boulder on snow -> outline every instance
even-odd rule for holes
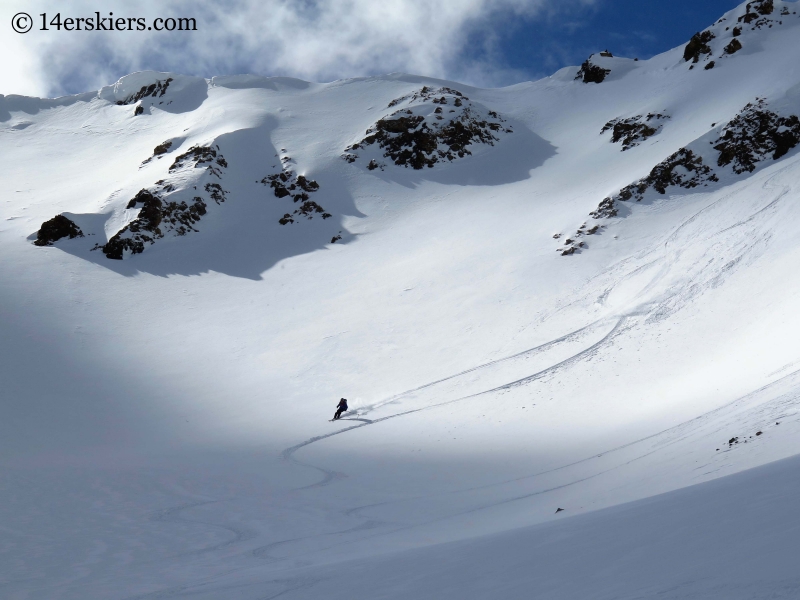
[[[742,49],[743,47],[741,43],[738,39],[734,38],[724,49],[725,54],[731,55]]]
[[[43,223],[37,233],[37,238],[33,243],[38,246],[50,246],[55,242],[65,237],[72,239],[78,237],[84,237],[84,235],[78,226],[68,218],[61,214]]]

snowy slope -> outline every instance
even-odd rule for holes
[[[794,138],[800,107],[800,17],[796,2],[741,4],[685,47],[642,61],[599,55],[541,81],[488,90],[404,74],[316,84],[284,78],[228,76],[207,80],[166,73],[138,72],[96,92],[57,100],[0,96],[0,155],[5,193],[0,205],[0,407],[0,590],[8,598],[272,597],[290,589],[296,598],[332,595],[319,581],[334,580],[341,597],[424,595],[447,597],[449,571],[436,579],[439,561],[470,572],[478,555],[498,561],[475,588],[452,588],[451,597],[489,597],[500,581],[513,582],[503,598],[538,588],[541,597],[650,597],[685,584],[695,597],[730,598],[730,564],[748,560],[748,547],[735,546],[700,574],[681,569],[658,578],[646,569],[629,587],[613,588],[602,561],[585,560],[583,585],[563,583],[571,574],[542,565],[533,580],[518,552],[565,557],[576,544],[589,556],[628,521],[607,560],[620,559],[675,529],[674,521],[657,515],[705,503],[728,486],[746,485],[709,524],[704,512],[664,551],[676,557],[686,539],[694,558],[719,549],[690,540],[729,535],[733,522],[748,520],[756,545],[769,545],[774,528],[797,529],[782,500],[791,495],[796,459],[761,467],[798,454],[800,248],[797,237],[800,154]],[[786,581],[763,589],[789,597],[800,584],[787,569],[763,570],[741,570],[741,597],[759,597],[758,579]],[[341,395],[353,408],[340,423],[328,422]],[[757,501],[775,510],[756,519],[743,507]],[[383,576],[397,559],[403,566],[398,580]],[[423,564],[433,565],[423,579],[407,582]],[[349,573],[365,573],[347,588]]]

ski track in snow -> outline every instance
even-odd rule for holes
[[[508,498],[452,514],[444,518],[452,518],[523,500],[582,483],[644,459],[682,441],[702,427],[712,427],[715,420],[720,423],[714,428],[717,433],[724,428],[723,417],[741,407],[759,395],[783,383],[796,379],[800,369],[723,406],[675,426],[574,462],[519,478],[474,488],[469,488],[447,493],[455,495],[482,489],[488,489],[569,469],[651,442],[651,449],[641,449],[634,457],[560,485]],[[297,489],[297,491],[326,486],[346,477],[343,473],[331,471],[299,460],[293,455],[301,449],[329,438],[390,420],[468,400],[532,383],[550,374],[590,358],[629,327],[635,318],[658,315],[662,306],[673,299],[698,294],[696,282],[687,281],[678,289],[672,289],[670,295],[655,302],[649,302],[617,318],[612,327],[600,340],[561,361],[527,376],[480,392],[371,420],[353,417],[344,420],[362,421],[361,424],[311,438],[284,450],[280,457],[299,466],[315,469],[324,475],[320,481]],[[367,413],[392,403],[416,392],[519,358],[543,352],[561,343],[574,340],[607,319],[603,319],[533,348],[503,358],[494,360],[406,391],[360,409]],[[704,214],[718,208],[730,199],[728,194],[701,209],[678,225],[662,244],[658,244],[638,257],[639,261],[656,252],[658,246],[668,248],[679,240],[681,233]],[[711,234],[715,237],[745,226],[765,216],[785,198],[791,189],[782,185],[776,197],[747,217]],[[787,400],[768,403],[755,409],[755,421],[780,420],[795,414],[784,409],[797,403],[796,396]],[[727,262],[714,277],[703,282],[702,287],[716,287],[745,256],[764,240],[756,238],[742,248],[736,258]],[[636,267],[618,281],[618,285],[663,260],[663,255]],[[369,520],[360,525],[340,532],[326,533],[324,537],[372,529],[379,526],[379,522]],[[644,294],[666,275],[668,267],[664,266],[639,294]],[[442,518],[373,534],[379,535],[431,524],[442,520]],[[764,182],[763,190],[778,189],[772,183],[786,169],[781,169]],[[346,510],[346,516],[351,516],[372,505]],[[263,548],[270,549],[297,539],[276,542]],[[617,271],[622,265],[615,265],[608,270]],[[327,549],[340,544],[333,544],[322,549]],[[608,295],[612,289],[607,289],[603,294]]]
[[[775,2],[772,24],[741,28],[742,52],[722,51],[735,34],[725,29],[759,3],[743,3],[711,27],[716,36],[691,73],[681,47],[644,61],[594,56],[612,71],[601,86],[573,80],[577,66],[542,81],[491,91],[401,74],[315,85],[283,78],[220,78],[216,84],[176,75],[169,92],[183,108],[168,113],[148,99],[143,115],[114,103],[164,74],[136,73],[95,94],[52,101],[0,95],[0,131],[8,196],[1,204],[0,298],[3,302],[2,391],[18,397],[2,405],[3,447],[12,457],[0,552],[0,590],[14,598],[225,598],[342,597],[331,571],[386,552],[459,540],[483,548],[484,535],[551,521],[565,533],[570,517],[623,504],[740,472],[796,453],[800,424],[800,371],[796,234],[800,147],[736,176],[708,144],[746,104],[763,95],[771,110],[800,115],[798,72],[796,3]],[[452,85],[513,123],[514,133],[459,160],[419,171],[389,163],[377,169],[344,161],[341,152],[391,112],[386,104],[425,86]],[[226,156],[225,203],[213,202],[189,235],[159,238],[141,254],[113,262],[89,248],[138,216],[126,204],[139,190],[161,185],[163,201],[194,197],[204,169],[172,172],[169,163],[192,147],[213,145]],[[563,598],[711,598],[796,597],[799,587],[787,577],[736,582],[689,570],[685,578],[645,585],[630,593],[601,587]],[[680,149],[689,147],[720,177],[715,183],[619,203],[619,216],[590,220],[587,212]],[[317,198],[332,219],[301,219],[293,202],[257,182],[287,171],[319,181]],[[658,110],[670,114],[662,129],[625,153],[598,132],[604,123]],[[351,388],[353,399],[370,398],[317,436],[307,423],[331,389]],[[62,211],[85,231],[87,237],[57,240],[52,248],[33,248],[36,228]],[[572,236],[586,245],[563,258],[559,246]],[[638,549],[617,547],[607,558],[623,563]],[[588,561],[574,578],[589,581],[600,563]],[[713,534],[739,534],[721,515]],[[157,159],[153,147],[169,137],[175,146]],[[418,597],[398,593],[394,582],[373,596]],[[797,524],[772,521],[772,534]],[[499,417],[483,428],[486,407]],[[751,553],[770,549],[764,536]]]

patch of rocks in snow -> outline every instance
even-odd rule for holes
[[[294,203],[300,203],[299,207],[290,213],[286,213],[278,220],[281,225],[293,224],[301,217],[311,220],[315,214],[321,216],[323,220],[333,216],[316,202],[310,199],[309,194],[319,192],[320,186],[316,181],[297,174],[293,170],[285,168],[279,173],[274,173],[263,178],[260,183],[273,189],[274,195],[278,198],[291,198]]]
[[[662,196],[677,188],[688,190],[719,182],[720,168],[730,166],[735,176],[753,172],[759,164],[770,159],[778,160],[800,144],[800,119],[797,115],[783,116],[768,109],[765,98],[759,98],[753,103],[749,103],[729,122],[723,127],[721,135],[715,140],[708,140],[708,136],[699,139],[674,153],[653,167],[648,175],[622,188],[617,194],[604,198],[589,216],[598,221],[618,216],[619,203],[632,200],[641,201],[649,191],[653,190]],[[590,225],[585,224],[557,250],[564,255],[570,255],[586,245],[577,241],[582,235],[597,232],[596,224]],[[717,153],[715,164],[709,162],[703,146],[708,141]]]
[[[758,0],[746,4],[743,13],[737,17],[736,25],[727,25],[723,28],[726,18],[722,18],[712,27],[694,35],[684,49],[684,61],[690,63],[689,69],[693,69],[698,62],[704,62],[704,70],[710,70],[716,66],[716,61],[712,58],[725,58],[734,55],[746,46],[747,32],[784,25],[784,19],[793,16],[797,16],[797,11],[792,4],[778,0]],[[720,40],[715,51],[711,42],[716,39]]]
[[[714,149],[719,151],[718,166],[731,165],[736,174],[754,171],[758,163],[769,159],[778,160],[800,143],[800,119],[795,115],[784,117],[766,109],[766,99],[760,98],[754,103],[750,103],[732,120],[724,127],[722,136],[714,143]]]
[[[207,195],[206,199],[201,195],[194,195],[190,198],[180,198],[186,195],[188,188],[176,189],[176,183],[159,180],[153,189],[142,189],[127,203],[126,210],[140,209],[137,216],[108,240],[104,246],[97,245],[94,249],[100,249],[109,259],[122,260],[126,252],[136,254],[143,252],[147,244],[151,245],[168,234],[180,236],[199,231],[194,227],[207,212],[207,200],[212,200],[217,204],[221,204],[226,200],[227,191],[223,189],[220,183],[210,181],[203,184],[199,181]],[[205,166],[206,172],[204,176],[220,178],[228,165],[217,146],[194,146],[176,158],[169,171],[173,173]],[[196,191],[197,185],[192,187]]]
[[[611,120],[606,123],[601,130],[601,135],[610,130],[612,131],[611,143],[622,143],[622,152],[636,146],[660,132],[664,125],[658,121],[670,119],[669,115],[658,113],[648,113],[646,116],[638,115],[628,118],[619,117]]]
[[[173,78],[168,78],[164,80],[157,80],[153,83],[143,86],[136,92],[124,99],[116,102],[117,105],[128,105],[133,104],[146,97],[163,97],[168,89],[169,85],[173,80]]]
[[[503,125],[505,121],[498,113],[472,102],[459,91],[448,87],[434,88],[425,86],[413,94],[394,99],[389,103],[388,108],[404,105],[400,109],[380,119],[367,130],[364,138],[346,148],[342,158],[351,163],[359,159],[364,151],[374,145],[384,152],[379,158],[389,159],[396,165],[416,169],[431,168],[439,162],[450,161],[470,155],[472,147],[479,144],[491,146],[500,141],[502,135],[512,133],[512,129]],[[368,163],[368,169],[384,168],[385,164],[374,156]]]

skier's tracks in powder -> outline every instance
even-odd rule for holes
[[[634,315],[625,315],[617,319],[613,327],[597,342],[569,357],[535,373],[517,380],[479,392],[443,402],[405,411],[371,420],[363,418],[345,418],[339,420],[358,421],[358,424],[333,432],[313,437],[284,450],[281,454],[281,458],[297,465],[317,470],[324,476],[320,481],[297,489],[297,491],[325,486],[346,476],[342,473],[325,469],[299,460],[293,455],[300,449],[325,439],[385,421],[475,398],[484,395],[525,385],[594,354],[603,345],[618,334]],[[541,345],[507,357],[488,362],[461,372],[407,391],[375,404],[367,408],[377,408],[397,399],[438,384],[494,365],[527,355],[540,353],[558,344],[574,340],[583,333],[600,324],[600,320]]]

